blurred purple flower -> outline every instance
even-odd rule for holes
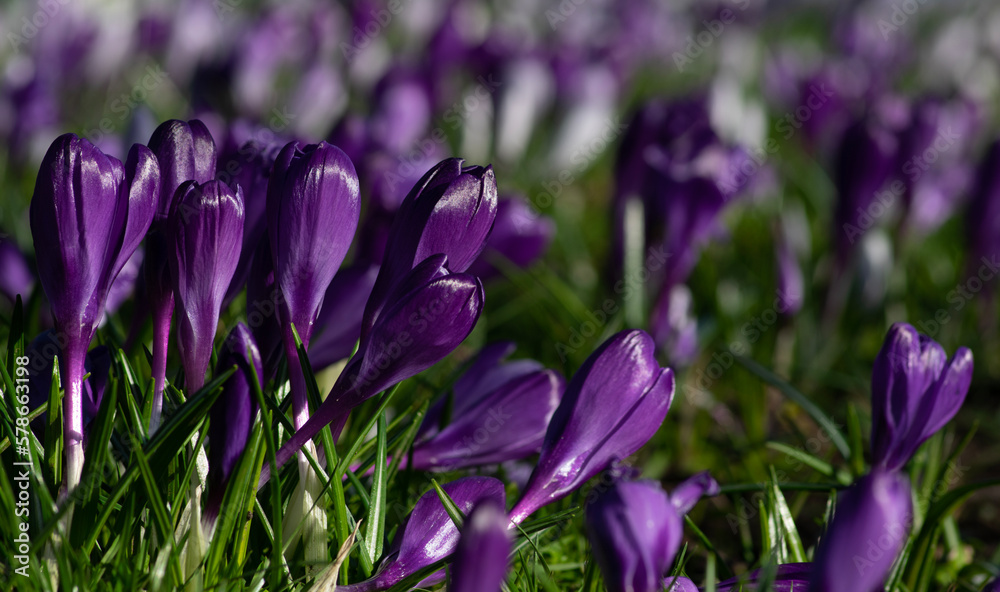
[[[674,394],[674,377],[671,369],[661,368],[654,357],[655,346],[649,335],[641,330],[620,332],[606,341],[587,359],[571,380],[548,427],[539,460],[530,480],[520,499],[511,511],[511,522],[517,525],[538,509],[570,494],[614,461],[635,453],[654,435],[664,420]]]
[[[977,262],[984,256],[994,262],[1000,255],[1000,140],[995,140],[988,148],[979,164],[966,217],[966,230],[968,237],[970,251],[969,260]]]
[[[436,491],[432,490],[424,494],[418,501],[404,524],[400,528],[384,561],[371,579],[351,585],[337,587],[336,592],[372,592],[387,589],[411,575],[452,554],[459,544],[460,533],[444,508]],[[443,489],[463,513],[468,515],[472,509],[485,504],[492,504],[500,508],[505,507],[505,497],[504,486],[499,480],[487,477],[465,477],[444,485]]]
[[[837,151],[834,179],[838,194],[834,215],[834,242],[838,259],[843,263],[850,257],[858,240],[894,204],[894,198],[880,197],[878,193],[889,178],[897,154],[897,143],[895,137],[879,123],[871,120],[859,119],[845,131]],[[899,185],[903,182],[895,180]]]
[[[208,480],[210,495],[204,514],[205,522],[214,523],[220,509],[229,477],[248,441],[257,409],[257,402],[253,392],[253,374],[257,375],[258,387],[263,388],[261,378],[263,370],[259,351],[248,328],[242,323],[238,323],[228,335],[221,348],[216,366],[217,374],[236,366],[236,372],[223,384],[223,391],[209,412],[209,467]]]
[[[278,318],[278,307],[283,298],[280,288],[276,285],[269,239],[265,235],[258,244],[252,258],[247,283],[247,323],[260,350],[263,364],[263,381],[267,383],[276,377],[281,360],[282,346],[282,333]]]
[[[834,517],[816,551],[810,578],[809,590],[813,592],[855,592],[876,590],[883,582],[908,537],[913,518],[909,479],[902,474],[877,470],[862,478],[842,494],[837,504]]]
[[[558,404],[565,386],[564,379],[555,371],[546,369],[532,360],[519,360],[507,363],[500,362],[515,349],[514,343],[498,343],[484,348],[470,368],[456,381],[450,422],[438,432],[436,427],[446,401],[441,401],[430,411],[421,428],[422,434],[413,446],[411,468],[432,471],[449,471],[522,459],[541,450],[548,424]]]
[[[100,152],[88,141],[67,133],[54,141],[41,164],[30,206],[30,223],[42,287],[50,302],[57,330],[64,339],[61,373],[65,390],[64,410],[67,489],[72,490],[78,482],[83,463],[82,433],[83,409],[82,381],[86,352],[102,317],[111,285],[150,227],[156,206],[159,169],[151,152],[143,146],[133,145],[125,164]]]
[[[604,576],[604,584],[610,592],[659,592],[665,576],[672,565],[683,535],[683,517],[702,495],[717,495],[720,487],[706,472],[690,479],[678,488],[679,495],[669,497],[655,481],[618,481],[586,507],[586,518],[589,538],[597,561]]]
[[[918,333],[914,327],[904,323],[896,323],[891,327],[875,362],[872,375],[872,448],[873,464],[888,471],[901,470],[922,443],[948,423],[961,407],[971,382],[973,367],[973,356],[970,350],[961,346],[949,361],[942,347],[929,337]]]
[[[487,500],[473,508],[463,525],[453,560],[451,581],[447,589],[453,592],[499,592],[506,576],[511,543],[508,527],[508,521],[504,507],[493,500]]]
[[[3,294],[13,304],[19,294],[25,303],[34,290],[35,276],[29,266],[26,258],[12,237],[0,233],[0,268],[3,272],[0,276],[0,294]]]
[[[203,386],[211,355],[223,299],[236,268],[241,248],[244,218],[244,202],[241,190],[235,192],[219,180],[201,184],[189,180],[178,189],[179,198],[171,217],[172,227],[169,231],[174,250],[169,262],[179,309],[178,344],[185,373],[185,385],[191,395]]]

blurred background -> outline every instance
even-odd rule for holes
[[[499,339],[514,339],[523,355],[571,373],[603,339],[625,326],[650,329],[679,378],[677,400],[663,430],[641,460],[644,473],[670,484],[709,468],[722,484],[766,481],[772,464],[791,482],[808,482],[814,474],[765,443],[776,440],[833,460],[829,440],[805,414],[735,361],[742,355],[785,378],[844,425],[856,418],[867,439],[871,365],[891,322],[908,321],[952,352],[963,344],[975,353],[976,373],[965,408],[933,445],[949,447],[976,429],[970,446],[954,461],[955,485],[993,474],[1000,461],[1000,341],[996,332],[1000,257],[1000,102],[1000,5],[991,2],[918,0],[828,1],[397,0],[357,2],[215,0],[148,1],[45,0],[5,4],[0,13],[0,293],[10,294],[34,281],[27,209],[40,159],[56,135],[74,131],[120,159],[165,119],[202,119],[220,147],[219,177],[240,183],[241,163],[266,156],[291,139],[332,142],[349,154],[358,170],[366,206],[351,258],[378,263],[392,214],[411,186],[428,168],[449,155],[494,167],[504,201],[487,257],[474,270],[487,279],[487,311],[466,349]],[[963,507],[945,538],[955,570],[1000,559],[997,490],[986,489]],[[735,565],[755,561],[756,503],[749,495],[720,498],[692,517]],[[789,502],[807,517],[822,515],[824,502],[803,492]],[[121,285],[121,303],[131,292],[137,264]],[[807,518],[798,522],[804,537],[817,535]],[[129,310],[110,322],[124,334]],[[0,314],[8,316],[11,302],[0,295]]]

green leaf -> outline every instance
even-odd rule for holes
[[[459,507],[445,491],[441,487],[436,480],[432,478],[431,483],[443,505],[444,509],[458,529],[461,530],[466,517]]]
[[[377,446],[376,459],[368,514],[366,522],[365,540],[362,546],[362,555],[369,565],[375,565],[382,556],[385,520],[387,484],[386,480],[387,472],[387,422],[386,413],[382,412],[378,417]]]

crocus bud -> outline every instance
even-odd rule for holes
[[[848,592],[873,591],[881,585],[908,537],[913,517],[910,484],[905,475],[877,470],[862,478],[842,495],[836,506],[834,518],[816,551],[809,587],[810,592]]]
[[[256,374],[259,388],[263,388],[262,375],[263,369],[259,351],[247,326],[239,322],[227,337],[220,351],[216,367],[218,373],[224,372],[234,365],[237,371],[223,384],[223,391],[210,410],[209,437],[209,468],[208,479],[210,494],[204,516],[206,521],[214,522],[220,508],[229,476],[246,446],[257,410],[257,403],[253,393],[254,374]]]
[[[174,286],[177,279],[170,276],[175,252],[171,232],[172,222],[170,218],[180,197],[178,190],[184,182],[206,183],[214,178],[216,167],[216,147],[208,128],[199,120],[188,121],[168,120],[159,125],[152,134],[148,144],[160,165],[161,171],[158,203],[152,231],[147,240],[142,272],[145,292],[153,322],[152,375],[155,383],[150,425],[151,434],[158,428],[162,407],[162,394],[164,390],[171,321],[174,307]]]
[[[41,284],[50,302],[57,331],[66,338],[61,367],[65,387],[64,408],[68,490],[78,483],[83,462],[82,437],[82,382],[84,358],[98,323],[101,319],[110,286],[149,228],[155,211],[159,170],[155,159],[148,149],[137,145],[132,147],[126,165],[104,154],[85,139],[68,133],[56,139],[50,147],[41,165],[30,207],[30,220]]]
[[[376,322],[367,341],[349,362],[325,400],[309,419],[277,453],[277,466],[281,466],[304,444],[331,422],[337,422],[333,434],[338,434],[350,410],[371,397],[425,370],[453,351],[471,332],[483,308],[484,296],[482,286],[478,279],[470,275],[448,273],[445,256],[438,255],[429,258],[416,267],[399,285],[390,298],[390,304]],[[259,485],[263,485],[270,476],[269,468],[264,466]]]
[[[588,531],[596,559],[601,568],[607,589],[611,592],[659,592],[664,578],[672,565],[683,535],[683,516],[703,494],[716,495],[719,490],[718,484],[705,472],[679,486],[677,498],[669,497],[656,482],[648,481],[619,481],[589,504],[586,511]]]
[[[654,356],[655,346],[650,335],[640,330],[620,332],[601,345],[584,363],[571,380],[547,430],[538,463],[520,500],[511,511],[511,523],[518,524],[538,509],[570,494],[617,459],[628,457],[640,448],[652,437],[663,422],[673,397],[675,385],[673,371],[660,367]]]
[[[495,219],[497,207],[497,193],[496,182],[492,167],[462,167],[462,159],[452,158],[443,161],[426,173],[405,198],[392,224],[381,269],[366,308],[362,331],[362,341],[366,340],[374,323],[385,307],[388,296],[397,284],[418,263],[435,254],[447,255],[448,269],[453,272],[464,272],[483,250]]]
[[[473,509],[464,523],[454,556],[451,580],[448,590],[455,592],[498,592],[505,578],[508,566],[508,558],[511,548],[507,518],[504,507],[488,499]]]
[[[178,332],[178,344],[185,373],[186,388],[192,393],[202,386],[211,356],[213,342],[219,319],[222,301],[235,270],[241,249],[244,215],[242,190],[235,192],[219,180],[202,184],[187,182],[179,188],[179,199],[172,216],[171,241],[174,246],[174,256],[170,258],[171,274],[175,282],[175,293],[180,312]]]
[[[960,347],[949,361],[940,345],[908,324],[896,323],[890,329],[874,364],[872,379],[872,450],[873,464],[889,471],[900,470],[924,441],[948,423],[962,405],[971,382],[973,367],[973,354],[966,348]]]
[[[493,263],[493,258],[501,258],[520,268],[527,268],[545,252],[555,233],[555,225],[551,219],[541,215],[530,207],[523,198],[515,196],[500,199],[497,206],[496,220],[485,249],[478,259],[469,267],[469,272],[483,279],[497,275],[499,271]]]
[[[540,450],[548,424],[558,404],[565,386],[562,376],[531,360],[520,360],[504,364],[499,362],[515,348],[513,343],[502,343],[486,347],[476,361],[456,383],[450,423],[439,432],[434,427],[439,420],[441,404],[432,409],[422,427],[425,436],[413,445],[411,468],[434,471],[446,471],[522,459]]]
[[[25,302],[34,289],[35,277],[28,265],[26,258],[12,238],[8,236],[0,234],[0,268],[3,272],[0,276],[0,291],[11,303],[15,302],[17,295],[20,295]]]
[[[339,148],[323,142],[300,149],[299,143],[291,142],[278,154],[268,186],[267,212],[269,241],[271,245],[276,284],[283,294],[279,307],[279,316],[290,374],[294,424],[297,429],[306,423],[309,414],[307,392],[292,331],[293,323],[307,350],[315,322],[328,287],[346,255],[355,234],[360,214],[359,182],[353,164]]]
[[[168,120],[159,125],[153,133],[148,143],[149,148],[157,158],[161,170],[159,200],[157,211],[157,221],[163,221],[168,217],[179,196],[175,195],[179,187],[186,181],[194,181],[198,183],[206,183],[214,178],[216,171],[216,148],[215,143],[207,127],[198,119],[187,122],[176,120]]]
[[[458,545],[460,534],[441,502],[436,491],[431,489],[418,500],[406,522],[398,532],[392,546],[395,551],[388,555],[372,578],[363,582],[336,588],[337,592],[370,592],[387,589],[411,575],[452,554]],[[503,484],[497,479],[486,477],[465,477],[444,485],[443,489],[463,513],[468,515],[473,508],[489,503],[501,508],[505,507],[505,494]]]

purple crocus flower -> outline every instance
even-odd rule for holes
[[[362,344],[366,341],[376,320],[386,306],[388,296],[416,264],[433,255],[441,253],[447,256],[449,271],[464,272],[483,250],[496,216],[497,202],[496,182],[492,167],[463,167],[461,159],[451,158],[443,161],[426,173],[405,198],[393,222],[381,268],[370,298],[366,307],[362,329]]]
[[[485,347],[475,362],[456,382],[450,423],[439,432],[436,428],[444,401],[433,407],[422,427],[423,435],[413,446],[411,468],[433,471],[448,471],[521,459],[538,452],[541,448],[549,422],[558,405],[565,386],[562,376],[532,360],[519,360],[504,364],[500,363],[515,347],[513,343],[500,343]]]
[[[463,526],[454,556],[451,579],[448,589],[454,592],[498,592],[505,578],[508,567],[508,558],[511,548],[507,517],[504,508],[490,499],[476,506],[468,516]]]
[[[587,505],[586,514],[589,537],[596,559],[602,570],[605,585],[610,592],[659,592],[665,575],[672,565],[683,535],[683,517],[702,495],[717,495],[720,487],[706,472],[685,481],[669,498],[656,481],[619,481],[597,496],[594,502]]]
[[[949,360],[939,344],[906,323],[896,323],[890,329],[875,361],[872,377],[872,448],[873,464],[888,471],[901,470],[922,443],[948,423],[962,405],[971,382],[973,367],[973,354],[968,348],[960,347]]]
[[[815,553],[809,588],[812,592],[869,592],[877,589],[883,582],[908,536],[912,521],[912,504],[909,480],[904,474],[877,470],[862,478],[842,494],[837,504],[835,516]]]
[[[548,247],[555,233],[555,226],[552,220],[535,212],[521,196],[511,196],[500,199],[497,206],[496,220],[485,249],[478,259],[469,267],[469,272],[484,279],[498,275],[499,271],[491,260],[495,257],[499,257],[508,261],[519,268],[526,268],[540,257]]]
[[[178,344],[185,373],[185,386],[191,394],[203,386],[210,359],[223,299],[236,268],[241,248],[244,217],[243,194],[239,189],[235,192],[219,180],[201,184],[190,181],[178,188],[179,199],[171,218],[173,224],[170,230],[174,251],[170,261],[171,274],[176,283],[175,292],[180,311]]]
[[[168,120],[156,128],[150,138],[149,147],[156,156],[162,171],[156,217],[147,241],[142,273],[146,295],[153,322],[152,374],[154,386],[150,431],[154,432],[159,424],[165,380],[171,319],[174,307],[174,286],[176,278],[171,278],[171,263],[174,257],[174,246],[170,235],[172,223],[170,217],[179,198],[178,190],[184,182],[208,183],[215,176],[216,164],[216,150],[214,141],[207,127],[199,120],[188,121]]]
[[[326,425],[333,423],[335,436],[339,433],[351,409],[373,396],[425,370],[453,351],[472,331],[483,308],[484,296],[481,282],[472,275],[448,272],[445,255],[435,255],[424,261],[399,283],[388,301],[388,305],[371,330],[368,340],[350,360],[325,400],[309,419],[276,454],[279,467]],[[258,485],[262,485],[270,478],[270,469],[265,465]]]
[[[320,311],[325,293],[343,261],[354,237],[360,214],[359,182],[353,164],[339,148],[323,142],[301,148],[297,142],[291,142],[284,147],[276,159],[268,187],[267,204],[268,232],[274,265],[275,281],[283,296],[278,307],[291,383],[294,426],[298,429],[306,423],[309,413],[305,378],[299,366],[299,358],[291,328],[293,324],[307,350],[315,321]]]
[[[0,291],[11,303],[15,302],[17,295],[21,296],[23,301],[28,299],[34,288],[35,278],[24,255],[12,238],[6,235],[0,234],[0,268],[3,272],[0,276]]]
[[[147,148],[138,145],[132,146],[125,164],[102,153],[88,141],[67,133],[54,141],[41,164],[30,208],[30,222],[42,287],[50,302],[57,330],[65,339],[60,368],[65,387],[64,410],[67,489],[72,490],[78,482],[83,463],[83,404],[82,381],[86,353],[102,315],[110,286],[149,228],[155,211],[159,173],[156,160]]]
[[[210,411],[209,436],[209,468],[208,479],[210,494],[204,515],[205,522],[213,523],[218,515],[230,475],[247,443],[257,410],[257,403],[253,393],[253,374],[257,375],[258,387],[263,388],[262,376],[263,368],[258,349],[246,324],[238,323],[227,337],[221,349],[216,367],[218,372],[223,372],[236,365],[236,371],[223,386],[223,391]]]
[[[363,582],[336,588],[337,592],[371,592],[387,589],[411,575],[452,554],[459,543],[460,533],[444,508],[435,490],[430,490],[418,500],[406,522],[398,532],[388,555],[372,578]],[[444,485],[443,489],[464,514],[468,515],[473,508],[489,503],[501,508],[505,507],[504,485],[497,479],[486,477],[465,477]]]
[[[651,438],[663,422],[673,397],[675,385],[673,371],[659,366],[654,356],[655,346],[650,336],[642,330],[622,331],[609,339],[594,352],[572,378],[547,430],[538,463],[521,498],[511,511],[511,522],[517,525],[538,509],[570,494],[614,461],[632,455]]]

